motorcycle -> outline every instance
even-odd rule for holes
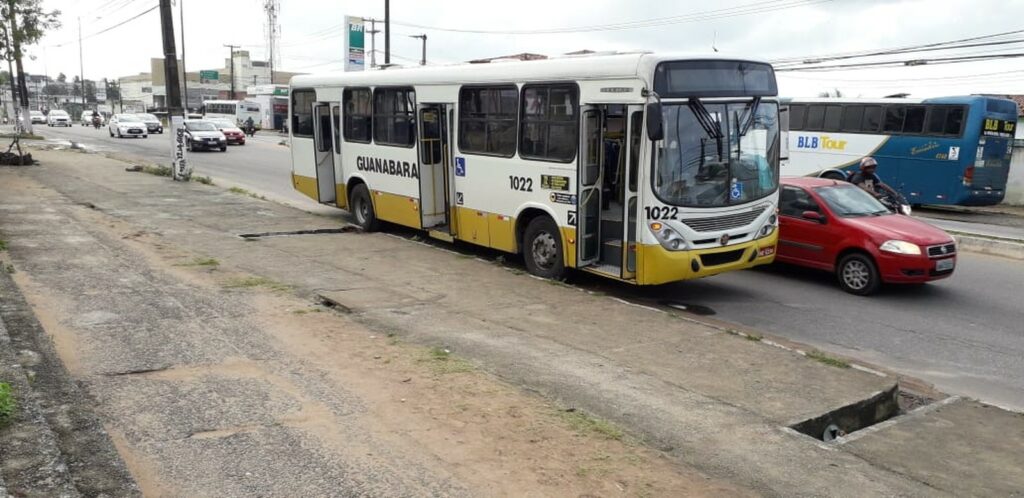
[[[895,195],[887,191],[883,191],[878,199],[884,206],[894,213],[909,216],[911,215],[912,211],[911,205],[903,195],[897,192]]]
[[[101,121],[99,117],[93,117],[92,119],[92,123],[95,129],[99,129],[101,124]]]

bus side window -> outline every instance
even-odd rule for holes
[[[347,142],[371,143],[372,117],[371,92],[369,88],[346,88],[343,93],[344,116],[343,121],[343,137]]]
[[[882,110],[882,106],[868,105],[870,106],[865,106],[863,119],[860,130],[861,132],[870,133],[878,133],[881,124]]]
[[[883,131],[889,133],[900,133],[903,129],[903,123],[906,113],[906,108],[901,105],[894,105],[885,107],[885,118]]]
[[[809,105],[807,112],[805,129],[809,131],[821,131],[823,125],[825,113],[825,105]]]
[[[965,118],[964,108],[960,107],[950,109],[947,115],[945,126],[945,133],[950,136],[954,136],[958,137],[961,135],[963,122]]]
[[[944,106],[929,106],[926,133],[930,135],[943,135],[945,131],[946,120],[948,112],[948,108]]]
[[[823,131],[832,132],[836,132],[840,130],[841,119],[843,107],[842,106],[836,105],[827,105],[825,111],[824,122],[823,127]]]
[[[639,163],[640,149],[642,145],[642,132],[644,121],[642,111],[634,111],[630,118],[630,165],[628,183],[629,192],[637,192]]]
[[[571,162],[576,156],[579,126],[578,111],[578,90],[574,84],[554,84],[550,85],[527,85],[523,87],[521,103],[521,117],[519,153],[525,158],[561,162]]]
[[[790,105],[790,123],[789,130],[798,131],[805,129],[805,119],[807,106],[803,105]]]
[[[846,132],[859,132],[861,128],[861,124],[864,114],[864,106],[860,105],[852,105],[844,107],[844,108],[841,126],[841,131]]]
[[[312,138],[314,121],[312,104],[315,100],[315,92],[312,90],[297,90],[292,92],[292,125],[293,135],[297,137]]]
[[[925,120],[926,108],[923,106],[909,106],[907,109],[902,131],[906,134],[921,134],[923,131]]]
[[[411,88],[376,88],[374,92],[373,111],[373,137],[375,142],[379,144],[406,147],[412,147],[415,142],[416,133],[415,120],[415,94]]]

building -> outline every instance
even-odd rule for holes
[[[274,84],[287,85],[292,76],[300,73],[281,71],[274,71],[272,83],[269,64],[264,61],[252,61],[248,51],[240,50],[234,52],[232,58],[224,58],[224,68],[183,72],[181,62],[179,60],[179,81],[183,82],[183,87],[187,86],[187,96],[183,90],[182,96],[188,110],[198,111],[202,106],[205,100],[231,99],[246,99],[248,87],[256,87]],[[152,111],[164,110],[167,106],[166,100],[167,96],[163,58],[151,58],[150,63],[150,71],[120,78],[126,109],[130,105]]]

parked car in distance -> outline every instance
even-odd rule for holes
[[[156,133],[163,134],[164,130],[163,124],[158,117],[152,114],[144,113],[140,114],[135,115],[142,120],[146,125],[148,133]]]
[[[191,151],[195,151],[207,149],[218,149],[223,152],[227,150],[227,141],[225,136],[213,123],[203,120],[186,120],[184,124],[185,132],[186,147]]]
[[[108,131],[111,137],[117,136],[119,139],[127,136],[147,138],[148,135],[145,123],[139,118],[132,114],[116,114],[109,120]]]
[[[32,124],[44,124],[47,122],[46,117],[41,111],[32,110],[30,113],[30,119]]]
[[[59,126],[64,127],[64,126],[68,127],[72,126],[71,118],[67,112],[63,110],[51,110],[47,118],[47,126],[52,127]]]
[[[949,277],[955,269],[957,248],[953,238],[944,231],[912,217],[893,213],[871,195],[853,184],[835,180],[802,177],[781,179],[779,210],[779,240],[776,261],[834,272],[842,289],[856,295],[869,295],[878,290],[882,284],[923,283]]]
[[[80,120],[80,124],[83,126],[93,126],[92,120],[93,114],[93,110],[87,110],[89,109],[83,111]],[[106,124],[107,119],[102,112],[98,112],[98,116],[100,119],[100,125],[102,126]]]
[[[228,144],[245,145],[246,140],[244,132],[235,124],[229,120],[225,119],[209,119],[208,121],[218,128],[225,136]]]

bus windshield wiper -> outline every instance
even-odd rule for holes
[[[739,135],[741,137],[746,135],[750,128],[753,124],[755,120],[756,113],[758,109],[761,100],[761,96],[755,96],[752,102],[750,110],[746,120],[743,125]]]
[[[696,98],[690,98],[687,104],[706,134],[716,140],[718,157],[721,158],[722,154],[722,140],[723,136],[721,130],[704,105]]]

